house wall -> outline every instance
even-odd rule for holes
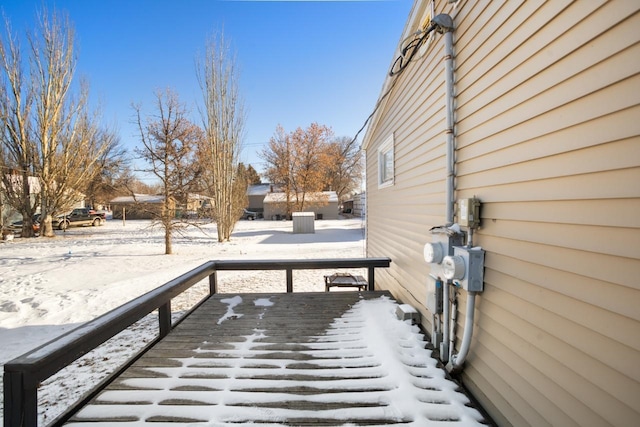
[[[454,19],[456,151],[456,199],[476,196],[483,202],[480,227],[473,242],[486,250],[485,290],[477,299],[474,337],[462,380],[499,425],[636,426],[640,415],[640,179],[640,3],[631,1],[557,2],[528,1],[435,3],[436,13],[448,12]],[[430,330],[431,314],[425,309],[425,283],[429,270],[422,256],[423,245],[430,240],[429,228],[445,223],[445,112],[442,35],[438,35],[423,57],[408,66],[374,118],[364,142],[367,153],[367,242],[369,256],[391,256],[392,266],[376,274],[376,284],[421,309],[426,330]],[[393,186],[378,188],[377,148],[393,133],[395,144],[395,178]],[[419,21],[427,2],[417,2],[409,20]],[[459,312],[457,330],[460,337],[465,325],[464,312]],[[464,307],[466,294],[460,291],[457,307]],[[415,24],[404,30],[406,35],[415,29]]]
[[[248,205],[247,209],[251,211],[260,212],[264,211],[264,201],[265,195],[263,194],[261,195],[249,195],[248,198]]]
[[[126,219],[154,219],[160,217],[162,210],[162,203],[112,203],[111,206],[113,219],[123,219],[123,212],[124,212]]]
[[[362,193],[354,196],[353,207],[353,215],[355,216],[362,217],[365,215],[366,197],[366,193]]]

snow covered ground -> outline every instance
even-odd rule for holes
[[[0,244],[0,364],[4,363],[79,325],[131,300],[212,259],[280,259],[365,257],[364,224],[360,219],[315,221],[315,234],[293,234],[291,221],[239,221],[230,243],[218,243],[214,224],[189,229],[174,238],[173,255],[164,255],[164,237],[161,229],[152,227],[149,221],[108,221],[105,226],[71,229],[50,239],[18,239]],[[44,382],[39,389],[39,425],[50,422],[79,397],[152,339],[157,330],[157,316],[151,314],[111,340]],[[286,280],[284,271],[267,272],[218,272],[218,291],[223,293],[286,292]],[[467,399],[455,390],[455,385],[437,374],[433,379],[436,385],[428,385],[446,391],[449,409],[459,410],[459,425],[478,425],[479,413],[465,405]],[[324,291],[323,276],[336,270],[294,271],[293,283],[294,291]],[[172,303],[175,317],[200,300],[209,291],[206,281],[186,292]],[[380,349],[382,359],[392,364],[394,357],[379,337],[363,336],[364,341],[373,341],[373,348]],[[389,336],[401,336],[404,322],[396,321],[391,312],[383,326],[390,329]],[[409,379],[400,380],[396,386],[416,390],[412,402],[429,402]],[[421,346],[417,346],[410,354],[435,367],[435,362]],[[408,395],[403,394],[397,404],[403,406]],[[353,274],[365,274],[363,270],[353,269]],[[0,400],[2,400],[2,384],[0,380]],[[414,326],[413,333],[421,337]],[[368,314],[374,320],[377,315]]]
[[[164,255],[164,237],[161,228],[152,228],[150,221],[126,221],[110,220],[104,226],[69,229],[50,239],[16,239],[0,243],[0,365],[67,331],[161,285],[211,259],[243,259],[338,258],[365,256],[363,221],[359,219],[315,221],[315,234],[293,234],[291,221],[239,221],[230,242],[218,243],[214,223],[187,229],[173,240],[173,255]],[[140,348],[157,326],[155,318],[151,315],[95,353],[77,362],[72,375],[64,371],[48,380],[39,391],[41,419],[49,420],[92,383],[110,371],[136,349],[130,345],[135,341]],[[282,292],[286,291],[285,272],[219,272],[219,292]],[[324,291],[323,276],[327,270],[294,271],[294,291]],[[206,292],[206,285],[187,293],[174,304],[174,310],[188,307],[198,301]]]

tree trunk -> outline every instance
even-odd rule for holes
[[[169,227],[165,226],[165,254],[168,255],[172,254],[172,248],[171,229],[169,225]]]

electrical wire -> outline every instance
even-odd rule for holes
[[[389,76],[396,76],[403,72],[411,61],[413,60],[419,49],[425,42],[437,25],[436,24],[432,24],[425,30],[414,34],[414,38],[403,48],[401,50],[401,54],[394,62],[389,72]],[[395,72],[396,64],[399,64],[399,68]],[[408,58],[405,63],[405,57],[406,59],[408,53]]]
[[[362,126],[357,132],[351,142],[354,143],[362,131],[363,131],[382,103],[391,92],[395,86],[398,80],[398,76],[402,73],[413,59],[432,31],[436,29],[437,25],[433,23],[425,30],[419,31],[404,39],[401,45],[408,39],[411,38],[411,41],[401,49],[401,53],[394,62],[388,74],[391,77],[395,77],[390,86],[378,100],[371,114],[366,119]],[[393,71],[398,63],[400,68],[396,71]],[[408,58],[407,57],[407,52],[410,52]]]

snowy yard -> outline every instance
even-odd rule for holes
[[[0,244],[0,360],[2,364],[89,320],[94,318],[212,259],[279,259],[364,257],[364,224],[361,219],[316,221],[314,234],[293,234],[291,221],[239,221],[230,243],[218,243],[214,223],[190,229],[174,239],[174,255],[164,255],[163,231],[158,228],[151,228],[149,221],[108,221],[105,226],[71,229],[52,239],[18,239]],[[45,382],[39,393],[41,418],[49,421],[65,407],[69,399],[82,394],[82,388],[110,371],[148,339],[157,326],[156,317],[150,316],[119,336],[111,340],[97,352],[78,361],[72,375],[64,371]],[[284,292],[286,288],[284,271],[267,272],[219,272],[219,292]],[[323,275],[330,273],[320,270],[294,272],[294,291],[324,291]],[[187,293],[174,304],[174,310],[188,307],[199,300],[207,288],[202,286]],[[138,345],[131,349],[132,341]]]

